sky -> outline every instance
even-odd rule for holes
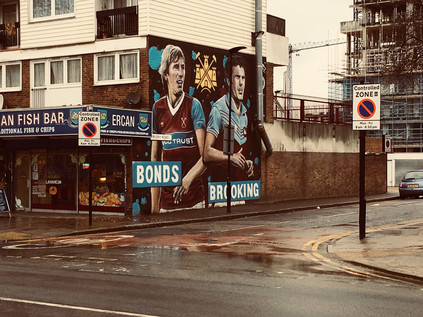
[[[289,43],[294,45],[303,43],[324,42],[329,40],[342,39],[346,38],[345,34],[340,33],[340,22],[345,21],[352,21],[352,16],[353,12],[350,6],[354,0],[267,0],[267,13],[271,15],[285,19],[286,23],[286,35],[289,39]],[[328,47],[311,49],[298,52],[293,54],[293,94],[327,98],[328,96],[328,85],[329,73],[335,71],[339,71],[345,66],[345,44],[341,44]],[[286,70],[286,67],[278,67],[275,71],[274,90],[284,90],[283,74]]]

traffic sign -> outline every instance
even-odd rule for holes
[[[380,129],[380,84],[368,84],[364,85],[353,85],[353,130],[376,130]]]
[[[100,146],[100,112],[83,112],[79,112],[78,125],[78,141],[79,146]]]

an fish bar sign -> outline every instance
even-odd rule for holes
[[[251,181],[237,181],[231,182],[231,201],[240,201],[260,199],[261,195],[261,180],[253,180]],[[208,186],[208,199],[209,203],[223,202],[227,201],[227,182],[210,182]]]
[[[133,175],[133,188],[150,187],[172,186],[176,186],[181,184],[182,176],[181,165],[181,161],[169,161],[165,162],[161,161],[154,162],[154,161],[137,161],[133,163],[132,173]]]
[[[78,113],[83,110],[86,110],[86,107],[78,108],[64,108],[50,109],[46,109],[28,110],[24,109],[16,110],[4,110],[0,111],[0,137],[6,137],[29,136],[58,135],[74,135],[78,133]]]

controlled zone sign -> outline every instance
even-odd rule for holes
[[[260,199],[261,195],[261,180],[253,180],[251,181],[237,181],[231,182],[231,201],[240,201]],[[227,202],[227,182],[210,182],[208,185],[208,203]]]
[[[365,85],[353,85],[353,130],[380,130],[380,84],[367,84]]]
[[[153,187],[170,186],[176,186],[180,185],[182,181],[181,161],[134,161],[132,169],[133,179],[133,188]]]
[[[101,141],[100,134],[100,112],[83,112],[79,112],[78,129],[78,142],[79,146],[100,146]]]

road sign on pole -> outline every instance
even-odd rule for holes
[[[100,112],[83,112],[79,112],[78,129],[78,142],[79,146],[100,146]]]
[[[380,84],[366,84],[364,85],[353,85],[353,130],[380,130]]]

